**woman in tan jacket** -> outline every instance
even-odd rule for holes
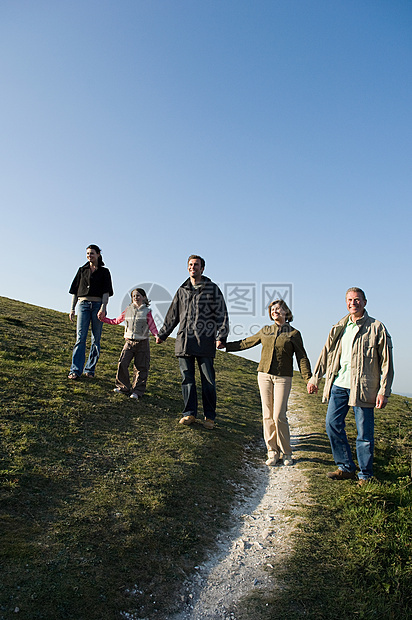
[[[266,464],[270,466],[276,465],[283,455],[283,465],[293,465],[289,425],[287,417],[287,407],[293,376],[293,358],[295,354],[302,377],[307,382],[311,376],[310,363],[305,350],[300,332],[290,325],[293,316],[287,304],[280,298],[268,304],[269,319],[275,321],[273,325],[265,326],[256,334],[239,341],[225,343],[228,352],[245,350],[262,343],[262,351],[261,358],[258,368],[258,383],[261,397],[263,418],[263,432],[268,454]]]

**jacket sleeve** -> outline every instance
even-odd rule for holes
[[[117,325],[121,323],[125,320],[126,308],[117,318],[113,319],[108,318],[107,316],[100,320],[102,320],[102,322],[113,325]]]
[[[229,332],[229,319],[226,305],[224,297],[219,287],[215,287],[217,288],[217,315],[216,319],[217,331],[216,340],[225,343]]]
[[[335,325],[334,325],[330,331],[326,342],[317,361],[313,374],[309,381],[311,383],[317,386],[324,375],[332,369],[332,350],[336,362],[337,348],[340,340],[346,326],[348,315],[342,319]],[[328,364],[330,365],[330,369],[328,371]]]
[[[226,351],[231,352],[239,351],[248,349],[253,347],[261,343],[261,329],[259,332],[242,340],[230,342],[226,342]]]
[[[158,335],[159,338],[164,341],[171,334],[174,329],[179,323],[179,309],[180,305],[179,296],[179,291],[177,291],[168,310],[165,318],[164,323],[159,332]]]
[[[381,374],[379,394],[389,397],[391,393],[391,389],[394,376],[393,353],[392,341],[391,337],[384,326],[382,324],[382,328],[378,345],[379,355],[380,356]]]
[[[80,268],[79,268],[71,284],[69,291],[70,294],[78,296],[77,295],[77,294],[80,282]]]
[[[149,329],[153,336],[157,336],[158,335],[158,331],[154,320],[152,314],[150,310],[147,315],[147,322]]]
[[[318,359],[314,369],[313,375],[310,377],[309,382],[317,386],[324,375],[326,371],[329,348],[330,344],[331,334],[329,334],[327,341],[324,346]]]
[[[303,340],[300,332],[297,332],[296,336],[294,339],[294,349],[300,372],[302,377],[305,382],[308,382],[312,375],[311,371],[310,362],[309,360],[303,344]]]
[[[107,293],[110,295],[108,296],[113,296],[114,292],[113,291],[111,276],[109,269],[105,268],[104,269],[104,281],[103,286],[104,290],[103,293]]]

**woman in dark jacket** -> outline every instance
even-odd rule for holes
[[[78,302],[77,319],[77,338],[74,346],[71,366],[68,378],[73,380],[79,378],[84,372],[87,377],[94,377],[95,369],[100,353],[100,342],[103,324],[98,318],[105,318],[108,299],[113,293],[110,271],[105,268],[100,249],[97,245],[90,245],[87,249],[87,263],[79,268],[69,290],[73,297],[69,318],[73,321],[76,306]],[[84,366],[87,334],[91,323],[91,346],[86,366]]]
[[[262,343],[262,351],[261,358],[258,368],[258,383],[260,391],[262,405],[264,437],[268,453],[266,464],[270,466],[275,465],[280,459],[280,454],[283,453],[283,465],[293,465],[289,425],[287,417],[287,407],[293,376],[293,358],[295,354],[302,377],[307,382],[311,376],[310,363],[305,350],[300,332],[290,325],[293,315],[285,302],[279,298],[269,304],[268,310],[270,319],[274,321],[274,325],[265,326],[256,334],[240,341],[226,343],[226,351],[241,351]]]

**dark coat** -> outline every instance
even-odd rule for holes
[[[159,338],[165,340],[172,332],[175,327],[179,325],[175,346],[175,356],[194,356],[215,357],[216,349],[216,339],[225,342],[229,329],[228,313],[223,295],[218,286],[207,277],[203,276],[199,287],[193,287],[189,278],[180,286],[175,295],[166,315],[163,327],[159,330]]]
[[[89,261],[86,264],[79,268],[69,290],[69,294],[77,295],[77,297],[97,297],[101,298],[105,293],[109,293],[109,297],[113,295],[113,291],[110,271],[105,267],[100,267],[93,272],[90,271]]]

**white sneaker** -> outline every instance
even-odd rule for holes
[[[116,386],[113,390],[113,392],[118,393],[122,393],[121,389],[117,387]]]
[[[139,397],[137,394],[133,393],[130,395],[130,398],[134,399],[138,399]]]
[[[268,458],[265,463],[266,465],[270,466],[274,466],[278,463],[279,459],[279,454],[274,452],[269,452],[268,454]]]
[[[288,455],[284,454],[283,457],[283,465],[286,466],[292,466],[294,463],[293,459],[291,454]]]

